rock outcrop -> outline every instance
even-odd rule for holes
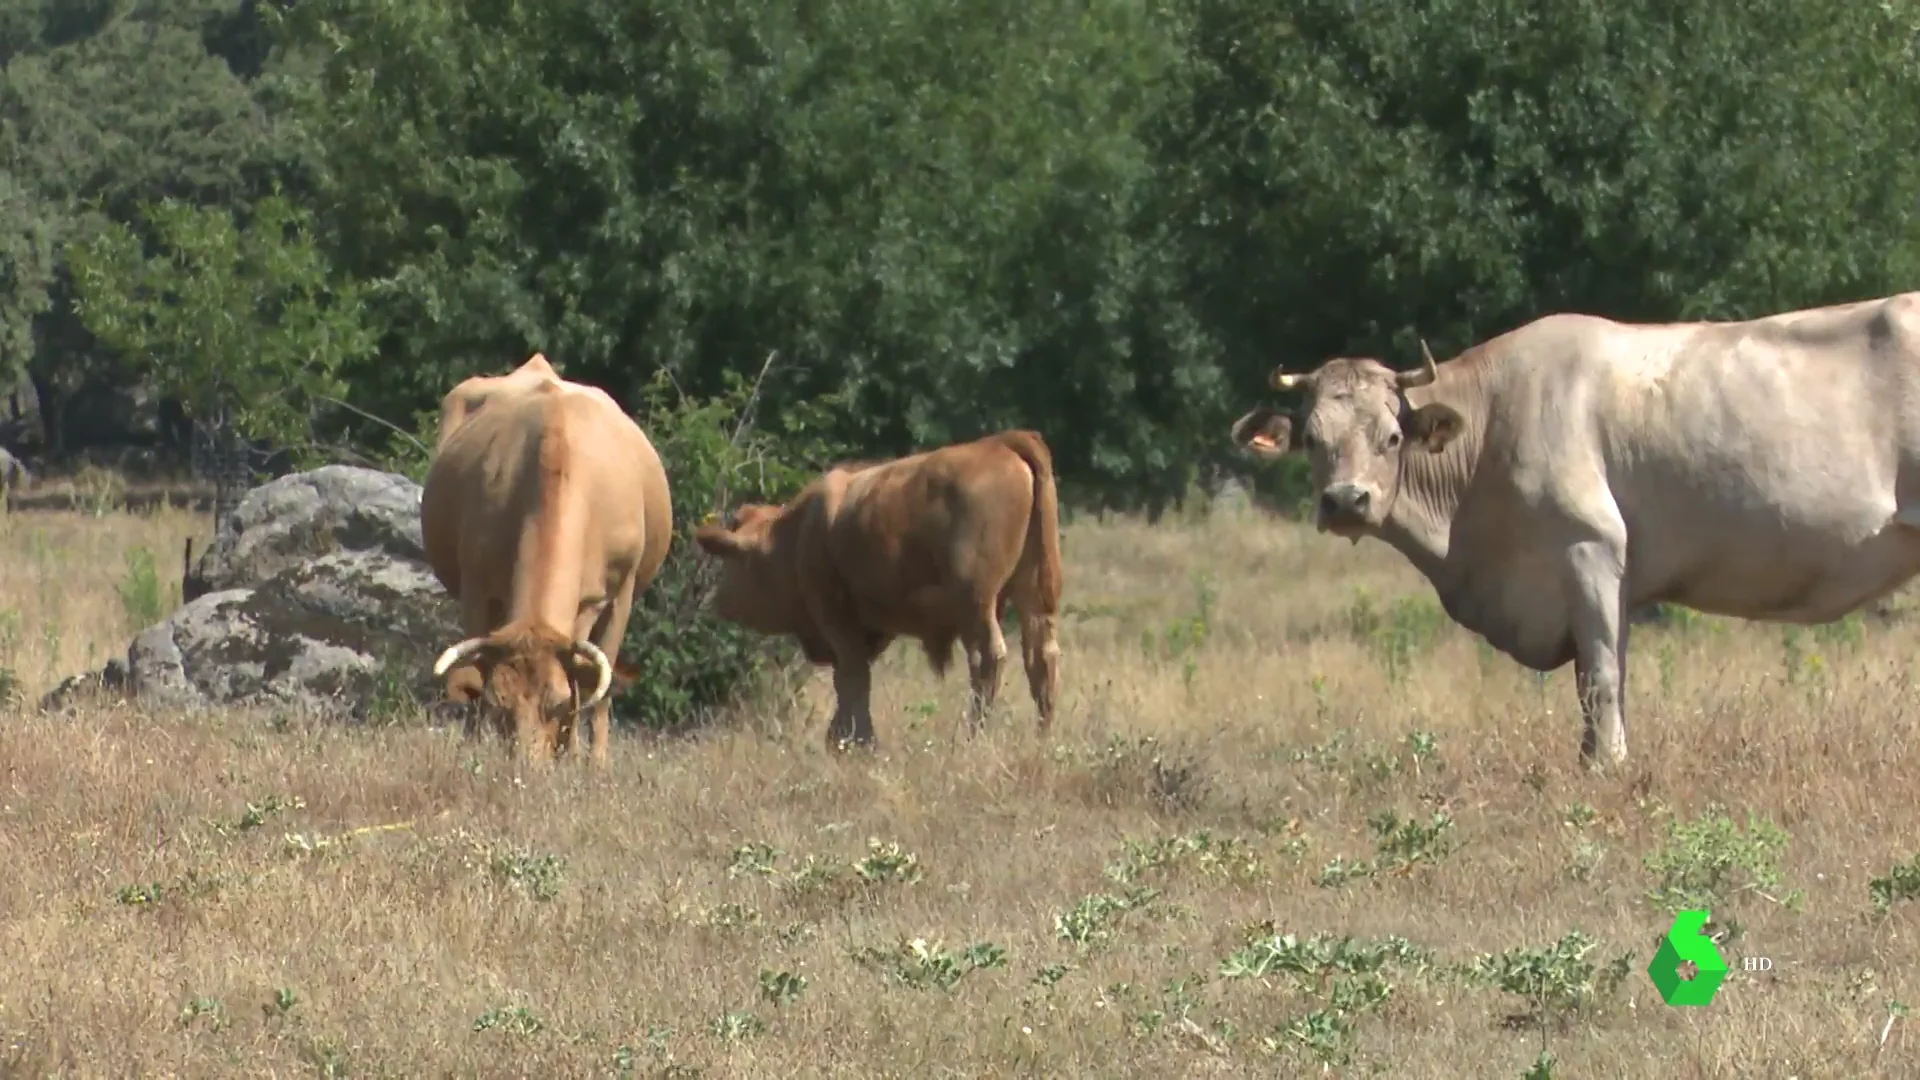
[[[184,605],[134,638],[125,655],[98,672],[70,678],[43,699],[43,708],[58,708],[89,691],[120,694],[148,706],[183,709],[268,706],[359,721],[378,718],[408,699],[433,702],[440,698],[429,671],[435,654],[459,636],[457,608],[425,563],[419,528],[420,486],[399,475],[348,466],[330,466],[273,480],[250,491],[187,576]]]

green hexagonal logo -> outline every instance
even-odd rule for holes
[[[1711,1003],[1728,970],[1728,966],[1711,939],[1701,932],[1708,918],[1707,910],[1683,910],[1678,913],[1646,971],[1666,1004],[1672,1006],[1704,1006]],[[1695,965],[1696,972],[1690,980],[1681,975],[1680,966],[1687,961]]]

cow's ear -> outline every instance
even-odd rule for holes
[[[473,703],[481,697],[484,687],[484,676],[480,669],[470,664],[464,664],[449,671],[444,689],[445,700],[454,704],[464,705]]]
[[[707,524],[699,527],[694,534],[695,543],[702,549],[712,555],[724,558],[740,554],[743,549],[740,539],[736,533],[719,524]]]
[[[1409,438],[1423,445],[1430,452],[1437,453],[1464,431],[1465,421],[1461,414],[1449,406],[1441,403],[1431,403],[1411,411],[1406,428],[1406,433]]]
[[[1244,415],[1232,426],[1230,437],[1234,444],[1244,451],[1264,460],[1275,460],[1298,448],[1292,418],[1286,414],[1267,406],[1261,406]]]

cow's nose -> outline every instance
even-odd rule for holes
[[[1337,516],[1364,515],[1370,504],[1370,492],[1363,488],[1352,484],[1340,484],[1324,489],[1321,499],[1321,510],[1323,514]]]

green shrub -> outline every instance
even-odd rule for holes
[[[693,531],[714,514],[750,501],[780,502],[790,497],[831,461],[842,457],[818,433],[832,401],[829,397],[784,409],[778,427],[756,428],[753,415],[759,386],[729,372],[726,388],[716,397],[701,399],[682,394],[663,371],[647,386],[637,418],[662,457],[670,482],[676,534],[665,565],[650,587],[637,598],[619,659],[635,673],[634,684],[615,698],[616,713],[651,729],[680,728],[748,698],[766,685],[766,677],[802,662],[789,638],[772,639],[726,624],[706,612],[717,578],[717,566],[692,542]]]

